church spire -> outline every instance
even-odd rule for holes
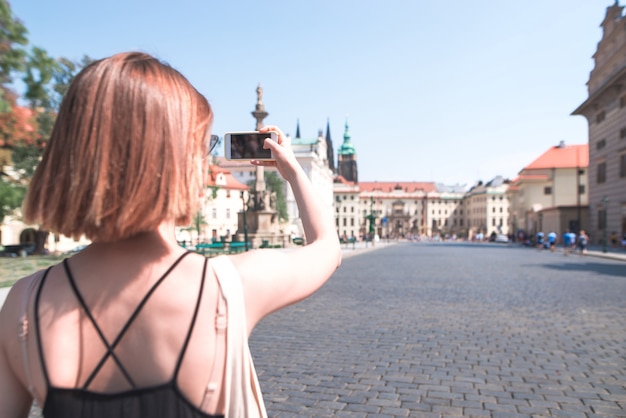
[[[295,138],[301,138],[300,132],[299,119],[297,119],[297,127],[296,131]]]
[[[347,118],[346,118],[344,134],[343,136],[344,140],[338,151],[339,154],[344,155],[352,155],[356,153],[356,151],[350,140],[351,138],[349,131],[349,127]]]
[[[327,156],[329,167],[333,172],[334,174],[336,171],[334,159],[334,151],[331,137],[330,130],[329,118],[328,117],[327,122],[325,140],[326,140]]]

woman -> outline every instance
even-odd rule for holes
[[[329,211],[320,203],[281,130],[273,126],[261,129],[278,133],[278,141],[265,141],[265,147],[271,149],[276,161],[252,162],[257,165],[274,166],[291,186],[298,204],[308,245],[291,251],[256,250],[220,259],[235,268],[231,277],[216,277],[214,261],[180,248],[175,238],[175,224],[189,224],[202,194],[210,150],[216,141],[210,134],[213,113],[206,99],[177,71],[144,53],[123,53],[90,64],[74,79],[62,104],[51,138],[31,183],[24,207],[26,221],[40,224],[43,229],[69,236],[87,235],[93,244],[66,261],[15,283],[0,313],[0,417],[26,417],[33,399],[43,407],[44,417],[93,417],[208,417],[234,413],[228,404],[234,400],[224,382],[230,382],[232,372],[226,365],[226,343],[221,330],[224,283],[240,283],[245,307],[245,336],[267,314],[308,297],[322,285],[340,264],[341,252]]]

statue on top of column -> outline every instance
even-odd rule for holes
[[[263,89],[260,83],[259,82],[257,89],[256,88],[257,96],[257,106],[261,105],[262,106],[263,104],[262,99],[263,93]]]

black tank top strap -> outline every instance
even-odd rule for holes
[[[41,333],[39,319],[39,303],[40,299],[41,291],[48,275],[52,267],[49,267],[45,272],[41,280],[37,289],[34,304],[34,320],[36,332],[38,349],[43,375],[47,388],[50,387],[48,373],[43,352],[43,348],[41,338]]]
[[[176,364],[173,376],[173,381],[177,380],[178,375],[190,338],[193,331],[199,310],[202,298],[205,282],[208,259],[205,259],[203,269],[202,276],[195,308],[191,322],[183,345]]]
[[[136,385],[114,352],[114,350],[121,340],[147,301],[157,288],[186,255],[191,252],[187,251],[179,257],[157,281],[152,286],[135,309],[124,326],[118,334],[113,343],[109,344],[86,304],[79,290],[71,273],[67,259],[64,260],[63,264],[70,284],[79,302],[98,333],[100,338],[107,349],[107,351],[100,361],[96,366],[83,385],[83,389],[87,389],[92,381],[103,366],[109,357],[112,357],[121,372],[133,388],[137,387]]]
[[[87,380],[82,389],[86,389],[89,385],[91,381],[95,376],[97,372],[102,366],[110,354],[120,370],[132,387],[135,387],[135,384],[121,363],[119,359],[113,351],[113,347],[109,344],[88,307],[87,306],[82,295],[77,287],[69,266],[68,260],[64,258],[63,264],[68,280],[75,295],[99,336],[102,342],[107,349],[107,353],[103,357]]]

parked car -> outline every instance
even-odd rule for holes
[[[35,244],[28,243],[26,244],[22,244],[8,245],[4,246],[1,252],[0,251],[0,256],[7,257],[12,257],[21,256],[32,255],[35,250]]]
[[[497,243],[508,243],[509,241],[509,239],[507,235],[503,234],[498,234],[495,238],[494,242],[495,241]]]

